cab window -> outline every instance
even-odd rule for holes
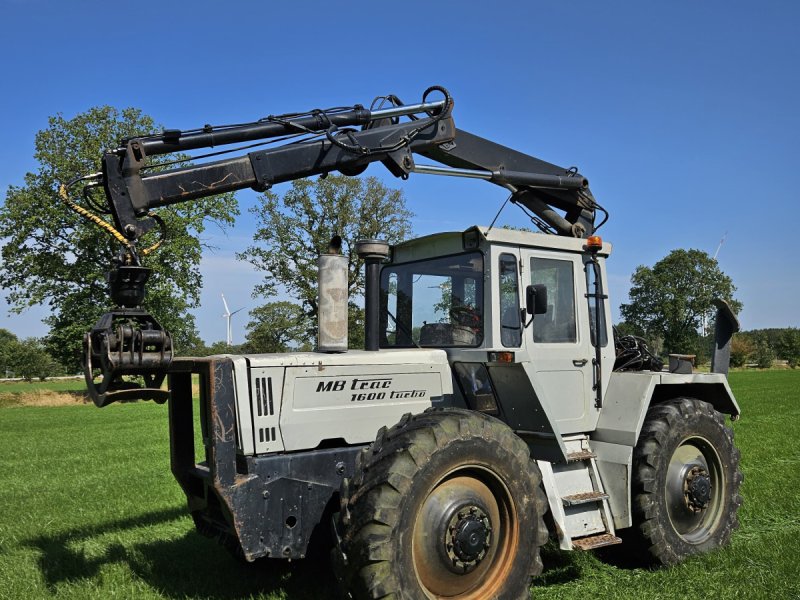
[[[522,330],[520,312],[518,268],[516,257],[510,254],[501,254],[499,261],[499,287],[500,309],[499,314],[500,322],[501,342],[504,347],[517,347],[521,346]]]
[[[574,277],[572,261],[533,257],[531,261],[531,284],[544,284],[547,289],[547,296],[548,304],[546,313],[537,315],[532,324],[534,342],[541,343],[572,343],[577,342]]]

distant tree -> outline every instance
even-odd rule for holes
[[[766,338],[761,338],[756,342],[755,349],[752,356],[758,367],[764,369],[772,367],[776,358],[775,350],[770,345]]]
[[[12,366],[15,349],[19,342],[17,336],[6,329],[0,328],[0,377],[6,377],[13,370]]]
[[[103,149],[117,146],[122,138],[152,133],[157,128],[153,119],[132,108],[120,110],[104,106],[93,108],[68,120],[59,114],[49,119],[48,127],[36,135],[34,156],[39,165],[36,173],[26,173],[24,186],[9,186],[0,214],[0,238],[6,238],[2,250],[3,268],[0,272],[0,285],[8,291],[8,302],[15,313],[32,306],[47,304],[52,313],[44,322],[51,328],[46,343],[49,350],[69,370],[78,371],[83,335],[109,306],[105,277],[119,246],[104,231],[72,211],[56,198],[58,186],[78,176],[99,171]],[[225,195],[160,209],[159,213],[166,223],[168,236],[164,246],[143,261],[145,266],[154,267],[145,303],[150,312],[172,333],[178,348],[192,344],[196,337],[194,317],[187,311],[197,306],[202,282],[198,267],[202,250],[199,238],[209,220],[222,226],[231,223],[236,210],[234,197]],[[160,159],[169,160],[176,156],[167,156]]]
[[[286,301],[279,301],[265,304],[249,312],[251,319],[247,326],[245,348],[248,353],[270,353],[285,352],[294,347],[300,345],[299,340],[304,339],[309,326],[307,322],[308,318],[299,305]]]
[[[361,239],[384,239],[391,243],[399,242],[411,233],[410,214],[401,191],[388,188],[374,177],[360,178],[330,175],[324,178],[299,180],[281,197],[269,191],[261,197],[259,205],[253,209],[258,225],[253,244],[238,256],[265,273],[264,279],[254,292],[254,296],[273,297],[280,291],[284,291],[301,305],[306,329],[300,341],[313,345],[316,337],[317,305],[317,256],[325,251],[332,237],[339,234],[343,241],[342,251],[349,259],[348,293],[351,299],[361,296],[364,290],[363,262],[356,255],[355,242]],[[363,319],[359,319],[359,307],[351,300],[350,309],[351,319],[349,337],[350,348],[363,345]]]
[[[206,355],[231,354],[240,354],[244,353],[244,349],[243,345],[228,345],[226,341],[218,341],[211,344],[207,349]]]
[[[14,354],[12,361],[12,367],[16,375],[30,382],[35,378],[43,380],[50,376],[54,375],[58,370],[58,366],[54,359],[48,354],[40,340],[33,338],[28,338],[22,341],[17,342],[13,350]]]
[[[786,361],[791,368],[795,368],[800,362],[800,329],[794,328],[788,328],[783,331],[779,341],[778,356]]]
[[[720,270],[717,262],[706,253],[698,250],[687,250],[679,249],[672,252],[652,267],[638,266],[631,279],[630,302],[620,307],[623,320],[649,335],[663,338],[663,350],[667,353],[697,351],[700,338],[699,330],[704,322],[712,320],[715,313],[712,299],[719,298],[727,300],[737,314],[741,309],[742,304],[732,298],[736,289],[731,279]]]
[[[745,366],[755,350],[755,346],[749,337],[739,334],[735,334],[731,340],[730,361],[730,365],[733,367],[741,367]]]

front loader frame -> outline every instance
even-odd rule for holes
[[[304,558],[313,539],[328,535],[327,515],[335,510],[342,479],[353,476],[356,455],[364,446],[349,446],[261,456],[243,456],[238,453],[235,374],[232,359],[225,357],[211,357],[201,359],[183,358],[173,361],[169,373],[171,396],[169,402],[169,418],[171,470],[187,496],[188,505],[198,531],[207,536],[216,538],[224,545],[249,561],[263,557]],[[200,421],[205,460],[198,461],[195,449],[195,418],[192,385],[194,375],[198,376]]]

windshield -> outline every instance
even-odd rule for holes
[[[381,347],[412,347],[416,345],[432,347],[478,347],[483,341],[483,256],[478,252],[469,253],[403,264],[389,265],[383,268],[381,276]]]

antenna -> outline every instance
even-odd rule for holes
[[[227,323],[226,338],[226,342],[228,346],[232,346],[233,344],[231,321],[232,316],[241,311],[245,307],[243,307],[232,312],[230,311],[223,292],[221,296],[225,310],[225,312],[222,316],[226,319]]]
[[[721,248],[725,241],[728,235],[728,231],[726,231],[721,239],[717,248],[713,256],[713,259],[716,260]]]

